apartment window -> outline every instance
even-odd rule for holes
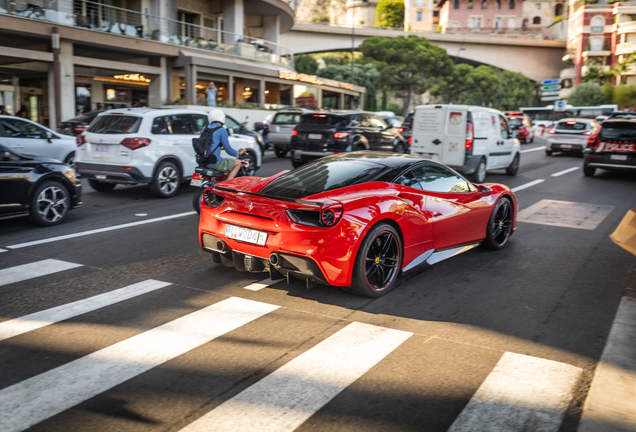
[[[417,22],[421,22],[422,21],[422,17],[423,15],[421,11],[418,11],[416,14],[416,20]]]
[[[467,1],[468,9],[471,10],[472,10],[474,6],[474,4],[473,0],[469,0]]]
[[[516,0],[510,0],[509,3],[509,8],[510,10],[514,10],[516,6],[515,1]]]
[[[495,0],[495,9],[497,10],[501,10],[501,0]]]
[[[496,17],[495,20],[495,29],[498,29],[502,28],[502,18],[500,17]]]
[[[181,37],[186,38],[195,39],[200,36],[199,27],[194,26],[198,20],[198,16],[190,13],[179,11],[178,14],[178,20],[181,21],[177,24],[178,28],[178,33]]]
[[[541,3],[535,3],[535,10],[540,10],[541,8]]]
[[[557,4],[555,7],[555,16],[558,16],[563,15],[563,4]]]
[[[415,7],[422,8],[424,7],[424,0],[415,0]]]
[[[487,9],[488,5],[488,0],[482,0],[481,5],[481,9]]]
[[[532,24],[536,25],[541,24],[541,18],[538,16],[537,16],[533,18]]]
[[[433,13],[433,17],[438,18],[439,18],[439,10],[434,10]]]
[[[459,0],[454,0],[454,9],[459,9]]]
[[[592,33],[601,33],[604,31],[604,27],[605,19],[602,17],[597,17],[599,16],[592,18],[591,25],[591,29]]]
[[[470,20],[470,27],[473,28],[477,28],[475,29],[481,28],[481,17],[471,17]]]

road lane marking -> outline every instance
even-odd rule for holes
[[[506,352],[454,422],[448,432],[463,432],[485,430],[514,430],[557,431],[572,397],[571,393],[580,375],[582,369],[563,363],[514,353]]]
[[[35,278],[75,268],[83,266],[82,265],[54,259],[48,259],[31,263],[8,268],[0,270],[0,286],[2,286]]]
[[[511,189],[512,192],[516,192],[533,186],[541,183],[545,181],[544,179],[538,179],[522,185],[521,185]]]
[[[118,225],[76,233],[38,240],[14,245],[4,246],[8,249],[17,249],[32,246],[54,242],[69,239],[90,235],[136,226],[178,218],[198,214],[194,211],[187,212],[161,217],[140,221]]]
[[[96,352],[6,388],[0,391],[0,430],[7,432],[21,431],[109,389],[248,323],[278,308],[274,305],[232,297]]]
[[[293,431],[327,403],[383,359],[410,337],[412,333],[354,322],[312,348],[184,428],[181,432],[199,432],[215,430],[215,432],[262,431],[266,430],[280,432]]]
[[[575,171],[576,171],[580,169],[580,167],[574,167],[567,169],[553,174],[550,176],[554,177],[558,177],[565,174]]]
[[[266,279],[249,285],[243,288],[245,289],[253,291],[258,291],[262,289],[275,284],[285,279],[275,280],[275,281],[269,278]]]
[[[546,148],[546,146],[543,146],[534,148],[531,149],[521,150],[520,153],[526,153],[536,151],[542,150]]]
[[[65,320],[135,297],[170,285],[171,283],[154,280],[148,280],[142,282],[108,292],[81,300],[42,311],[0,323],[0,341],[22,334]]]
[[[0,249],[0,253],[4,252],[8,252],[7,251],[6,249]]]

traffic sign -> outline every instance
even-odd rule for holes
[[[547,92],[543,92],[542,91],[541,96],[552,96],[559,95],[560,92],[558,91],[551,91]]]
[[[560,84],[555,84],[557,85],[546,85],[542,86],[541,90],[544,91],[558,90],[561,88]]]
[[[544,97],[541,97],[541,101],[557,101],[559,98],[559,96],[548,96]]]
[[[544,80],[542,81],[542,85],[549,85],[556,84],[560,84],[560,79],[556,78],[558,79],[554,79]]]
[[[558,100],[554,105],[554,110],[557,111],[566,111],[567,101],[568,100]]]

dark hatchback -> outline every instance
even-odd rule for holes
[[[389,124],[375,114],[361,111],[357,112],[331,111],[333,112],[315,112],[302,115],[299,123],[292,132],[290,148],[292,155],[292,166],[298,167],[307,162],[329,155],[345,152],[367,150],[408,153],[408,146],[398,129]]]
[[[58,124],[57,132],[67,135],[76,136],[80,134],[88,128],[92,121],[96,118],[98,114],[104,112],[104,110],[94,110],[96,111],[91,111],[68,120],[62,122]]]
[[[583,168],[585,176],[594,176],[596,169],[599,168],[609,170],[630,170],[636,172],[636,113],[617,113],[605,120],[595,134],[588,139],[587,147],[584,151],[584,164]]]
[[[69,210],[81,207],[81,185],[72,167],[57,160],[15,153],[0,144],[0,220],[24,216],[30,216],[32,221],[40,225],[48,226],[60,224],[67,216]]]

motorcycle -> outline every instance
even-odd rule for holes
[[[265,122],[257,122],[255,123],[254,124],[254,130],[260,134],[263,140],[264,145],[265,149],[269,149],[270,145],[268,137],[270,130],[269,124]]]
[[[195,211],[200,214],[200,204],[205,190],[217,183],[221,182],[227,179],[227,174],[208,168],[202,164],[196,167],[191,180],[190,185],[198,188],[193,197],[192,205]],[[250,166],[251,160],[248,154],[245,152],[238,157],[241,162],[241,167],[236,177],[247,176],[250,174]]]

